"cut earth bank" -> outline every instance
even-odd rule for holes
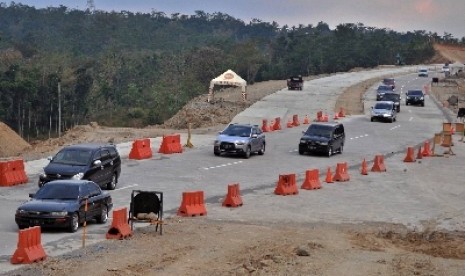
[[[465,234],[460,231],[445,231],[440,229],[435,219],[424,221],[422,229],[412,229],[401,224],[364,222],[358,223],[327,224],[322,222],[310,223],[300,223],[276,220],[260,221],[249,220],[245,217],[234,221],[226,221],[219,217],[206,216],[193,218],[172,217],[165,220],[163,236],[154,232],[154,227],[138,228],[131,239],[119,241],[106,241],[60,256],[49,256],[46,261],[22,267],[5,275],[182,275],[397,275],[462,275],[465,270]],[[436,192],[442,192],[450,188],[441,176],[445,174],[454,175],[452,182],[465,177],[462,169],[464,165],[465,144],[457,143],[454,149],[456,155],[448,158],[428,158],[406,171],[393,171],[405,179],[397,179],[400,186],[420,182],[436,186],[442,183]],[[358,86],[351,87],[354,96],[344,93],[342,97],[355,98],[353,115],[360,106],[361,93],[379,80],[375,79]],[[464,210],[456,210],[443,219],[464,224]],[[376,191],[375,186],[372,179],[355,185],[360,189],[367,186]],[[199,131],[216,131],[215,127],[211,126]],[[130,129],[125,129],[129,140],[133,139]],[[253,208],[253,204],[247,203],[242,208]],[[459,196],[464,191],[454,186]],[[108,139],[118,140],[115,136],[109,135]],[[372,206],[374,213],[380,206]],[[391,167],[391,161],[387,160],[387,166]],[[234,210],[222,211],[234,214]],[[89,127],[102,128],[94,125]]]

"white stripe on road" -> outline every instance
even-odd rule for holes
[[[138,186],[138,184],[135,184],[131,185],[115,189],[114,191],[117,191],[130,188]]]

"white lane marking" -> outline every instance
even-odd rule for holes
[[[402,126],[398,125],[395,126],[389,129],[392,130],[396,130],[394,129],[399,128]]]
[[[409,121],[412,121],[413,119],[413,117],[411,117],[410,116]]]
[[[138,184],[134,184],[132,185],[131,185],[115,189],[114,191],[117,191],[125,189],[132,188],[138,186]]]
[[[358,139],[370,136],[368,134],[364,134],[362,135],[349,138],[349,140]]]
[[[206,167],[205,167],[201,169],[208,170],[218,168],[219,168],[235,165],[242,163],[244,161],[236,161],[236,162],[221,164],[216,166]]]
[[[408,112],[411,113],[412,113],[412,110],[409,109]]]

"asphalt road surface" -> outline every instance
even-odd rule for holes
[[[303,91],[288,91],[284,89],[265,98],[234,118],[233,122],[261,124],[262,119],[282,118],[282,130],[266,133],[267,145],[264,156],[252,155],[250,159],[235,156],[213,156],[213,145],[214,135],[196,135],[191,139],[195,147],[180,154],[163,155],[156,153],[162,138],[152,139],[153,158],[139,161],[126,159],[130,149],[130,142],[117,146],[123,158],[122,173],[116,190],[110,191],[116,208],[129,207],[131,190],[163,191],[165,216],[174,216],[181,202],[182,192],[203,190],[209,219],[247,221],[285,221],[340,223],[375,222],[401,223],[413,227],[421,227],[422,221],[441,216],[449,198],[435,198],[431,200],[424,200],[427,195],[419,194],[419,184],[405,185],[406,182],[416,183],[414,178],[405,176],[406,164],[402,162],[407,147],[420,145],[442,130],[442,123],[445,119],[444,114],[431,96],[427,95],[424,107],[405,105],[405,95],[402,95],[401,110],[395,123],[370,122],[369,111],[375,100],[375,87],[369,89],[364,97],[365,115],[350,116],[340,119],[346,129],[346,141],[343,154],[336,154],[329,158],[322,155],[299,155],[297,148],[299,140],[307,125],[286,129],[286,120],[296,113],[302,120],[305,114],[313,120],[320,109],[331,116],[337,96],[347,87],[369,78],[395,74],[397,91],[403,93],[410,88],[422,88],[430,83],[428,78],[418,78],[413,68],[393,68],[365,72],[345,73],[305,82]],[[27,200],[28,194],[37,191],[37,175],[47,160],[28,161],[25,169],[31,179],[28,184],[0,189],[0,272],[4,272],[18,267],[10,265],[9,261],[16,247],[18,232],[14,219],[14,213],[19,204]],[[348,162],[351,181],[324,185],[323,189],[316,191],[300,190],[298,196],[277,196],[273,194],[279,175],[296,173],[299,188],[308,169],[319,169],[322,181],[328,167],[334,172],[337,163]],[[82,228],[75,234],[58,231],[47,231],[42,234],[42,245],[49,256],[59,255],[81,246]],[[221,207],[222,198],[227,194],[227,184],[239,183],[244,206],[233,210]],[[383,154],[388,172],[361,176],[359,170],[362,160],[372,161],[377,154]],[[103,240],[111,222],[104,225],[89,223],[87,229],[87,245]],[[186,141],[184,134],[181,141]],[[447,227],[455,227],[449,223]]]

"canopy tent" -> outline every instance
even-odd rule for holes
[[[450,70],[450,74],[452,75],[456,75],[459,72],[463,71],[465,66],[465,65],[457,61],[454,63],[449,65]]]
[[[226,85],[234,86],[240,86],[242,90],[242,99],[245,100],[246,98],[246,90],[247,82],[238,75],[233,71],[229,69],[225,72],[219,76],[211,80],[209,88],[208,101],[209,102],[213,99],[214,95],[213,88],[216,85],[228,86]]]

